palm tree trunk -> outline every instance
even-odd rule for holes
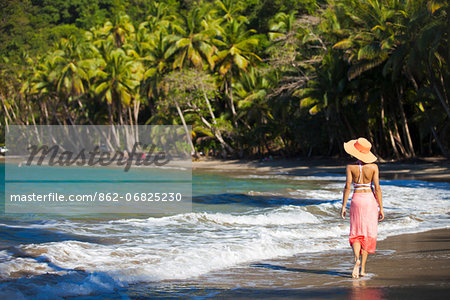
[[[128,114],[129,123],[124,127],[129,128],[130,134],[130,142],[133,144],[139,142],[137,132],[137,125],[134,124],[131,110],[131,106],[129,104],[128,108],[127,106]],[[127,132],[128,134],[128,130],[127,128]],[[145,150],[144,148],[143,150]]]
[[[131,110],[131,106],[127,106],[127,108],[126,109],[128,114],[127,115],[127,125],[132,125],[134,124],[132,115]]]
[[[418,100],[421,105],[422,109],[421,109],[425,116],[428,121],[430,129],[432,133],[439,148],[440,148],[441,152],[444,156],[448,157],[448,154],[444,147],[443,147],[441,142],[434,128],[432,121],[427,112],[425,108],[423,101]],[[416,93],[418,93],[419,89],[418,85],[414,77],[411,73],[407,71],[406,74],[413,84]]]
[[[222,147],[222,150],[226,152],[232,153],[233,152],[233,148],[226,143],[221,134],[220,131],[215,130],[215,129],[204,117],[200,115],[200,118],[205,125],[209,128],[216,138],[220,143]]]
[[[63,103],[64,110],[66,114],[66,118],[69,120],[72,125],[76,125],[75,124],[68,108],[67,107],[65,103]]]
[[[393,136],[396,143],[396,144],[400,150],[402,158],[403,157],[409,157],[409,155],[406,150],[404,146],[400,136],[398,127],[395,119],[392,120],[392,121],[394,129],[394,136]]]
[[[392,148],[394,152],[395,157],[398,159],[400,158],[400,155],[397,149],[394,138],[392,131],[389,125],[388,127],[389,137],[390,139]]]
[[[355,134],[352,127],[351,128],[350,122],[349,122],[347,117],[346,117],[345,113],[342,113],[343,119],[348,131],[349,131],[351,137],[355,137]]]
[[[233,91],[232,88],[231,84],[231,80],[230,79],[229,94],[230,102],[230,106],[232,111],[233,117],[236,116],[236,111],[234,105]]]
[[[16,111],[19,113],[21,110],[17,104],[17,101],[13,101],[13,105],[14,105],[16,110],[15,110],[12,108],[11,107],[11,111],[12,119],[15,121],[19,120],[18,119],[17,114],[16,116],[15,111]],[[22,97],[19,97],[19,105],[20,103],[20,99],[21,101]]]
[[[449,92],[448,88],[450,85],[449,85],[445,83],[447,81],[444,78],[442,71],[443,70],[439,70],[439,80],[442,87],[444,98],[445,96],[445,99],[447,107],[448,107],[449,103]],[[448,83],[450,83],[450,80],[447,80]],[[450,76],[450,73],[449,74]]]
[[[124,125],[123,114],[123,108],[120,101],[121,100],[117,101],[117,111],[119,119],[119,125]]]
[[[27,106],[28,112],[31,116],[31,120],[33,123],[34,128],[36,129],[36,119],[34,117],[33,110],[31,108],[30,102],[27,102]],[[38,137],[39,139],[39,136]]]
[[[405,150],[402,143],[400,136],[398,132],[398,128],[396,122],[396,117],[393,112],[391,107],[388,111],[390,114],[390,118],[388,118],[388,128],[392,145],[394,152],[397,157],[398,158],[407,156],[406,155]],[[397,147],[398,149],[400,151],[397,151]]]
[[[189,130],[186,123],[182,112],[177,101],[175,100],[174,100],[176,107],[178,113],[181,119],[186,135],[186,137],[188,141],[191,148],[191,155],[194,155],[192,156],[197,157],[197,153],[193,144]]]
[[[415,156],[415,152],[413,146],[408,124],[406,116],[404,111],[403,106],[401,99],[401,97],[402,91],[397,89],[397,97],[400,113],[401,114],[403,131],[406,138],[409,151],[408,151],[410,156],[414,158]]]
[[[46,101],[44,101],[43,108],[45,118],[47,126],[48,125],[50,125],[49,122],[49,117],[47,105]]]
[[[423,106],[423,111],[427,119],[433,136],[441,152],[445,157],[449,157],[449,155],[448,153],[443,146],[435,130],[430,117],[425,109],[425,107],[422,102],[423,101],[420,101],[422,108]]]
[[[219,142],[220,142],[223,149],[229,151],[229,152],[233,152],[233,151],[232,147],[227,144],[223,138],[220,129],[216,127],[217,126],[217,122],[209,100],[207,96],[205,91],[203,89],[203,93],[205,101],[212,119],[212,121],[215,126],[215,127],[211,126],[203,117],[201,117],[203,122],[208,126],[216,137]]]
[[[14,120],[14,122],[17,122],[19,118],[18,117],[15,112],[16,110],[19,113],[21,110],[17,104],[17,101],[13,101],[13,105],[15,106],[15,111],[11,106],[11,110],[12,120]],[[19,102],[21,98],[20,96],[19,100]]]
[[[387,138],[386,131],[385,113],[384,104],[384,97],[382,94],[381,97],[380,102],[381,100],[380,107],[380,124],[381,129],[380,146],[382,149],[386,149],[387,148],[386,143],[386,136]]]
[[[217,125],[216,119],[214,113],[212,109],[212,107],[208,98],[205,91],[203,89],[203,95],[208,108],[210,114],[214,125]]]
[[[140,101],[138,100],[136,100],[132,103],[134,104],[133,107],[134,121],[137,126],[138,123],[139,111],[140,105]]]
[[[138,121],[139,114],[140,100],[135,99],[135,101],[133,101],[133,107],[134,125],[135,128],[134,129],[135,139],[138,143],[139,141]]]
[[[444,97],[437,86],[437,84],[431,66],[429,62],[427,62],[427,68],[429,75],[430,80],[433,88],[436,94],[440,100],[443,107],[446,112],[448,117],[450,118],[450,109],[447,103],[446,99],[444,99]]]
[[[6,132],[9,132],[9,127],[8,120],[5,114],[4,118],[5,124]]]
[[[88,124],[94,125],[91,119],[87,113],[86,112],[80,100],[80,97],[77,97],[77,102],[82,112],[86,117],[88,122],[90,123]]]
[[[108,102],[107,105],[108,109],[108,113],[110,122],[110,125],[114,125],[113,115],[112,110],[112,104]]]
[[[7,108],[3,97],[0,96],[0,97],[2,104],[3,107],[5,112],[5,124],[7,129],[7,131],[9,131],[8,127],[8,123],[7,120],[8,118],[10,121],[10,123],[14,123],[13,122]],[[6,116],[7,118],[6,120]]]
[[[232,113],[233,118],[233,122],[235,126],[236,127],[237,127],[236,118],[236,112],[234,104],[233,94],[232,85],[232,75],[230,70],[229,80],[227,84],[228,93],[229,93],[230,108]]]
[[[117,149],[120,149],[120,143],[119,136],[117,130],[118,125],[111,124],[110,128],[111,130],[112,139],[111,139],[114,143],[113,148],[109,150]],[[128,147],[130,146],[126,144],[125,146],[128,153],[130,153],[132,148]]]

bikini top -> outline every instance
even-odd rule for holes
[[[362,165],[360,161],[359,162],[359,174],[358,183],[354,183],[353,182],[354,190],[369,189],[373,188],[372,187],[372,183],[368,183],[364,184],[365,183],[359,183],[361,181],[362,177]]]

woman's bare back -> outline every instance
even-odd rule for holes
[[[378,185],[378,167],[377,165],[372,163],[366,164],[362,164],[361,168],[362,172],[361,179],[360,176],[360,170],[359,165],[360,164],[357,163],[353,164],[349,164],[347,167],[347,172],[351,172],[351,178],[353,183],[362,184],[369,184],[373,182],[376,185]],[[372,191],[370,190],[372,189],[369,188],[365,189],[360,189],[354,191],[356,192],[363,192]],[[376,180],[373,179],[375,178]]]

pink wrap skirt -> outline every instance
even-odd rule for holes
[[[372,192],[354,193],[351,200],[350,211],[350,230],[349,241],[351,245],[356,242],[361,243],[361,248],[370,253],[374,253],[376,248],[377,231],[378,223],[378,204],[373,193]]]

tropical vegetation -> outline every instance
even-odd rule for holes
[[[450,30],[449,3],[443,0],[215,0],[132,0],[55,0],[5,0],[0,5],[0,130],[3,137],[10,124],[84,124],[186,124],[192,126],[193,151],[224,157],[259,157],[269,155],[293,156],[342,155],[342,142],[363,135],[372,140],[377,154],[386,159],[399,159],[436,155],[448,156],[450,149]]]

